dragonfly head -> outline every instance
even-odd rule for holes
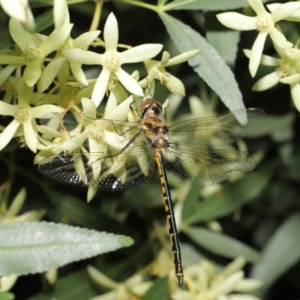
[[[140,104],[139,109],[139,113],[143,119],[144,118],[149,115],[154,116],[160,116],[162,113],[162,105],[157,101],[153,99],[147,99]]]

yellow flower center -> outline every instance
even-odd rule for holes
[[[65,42],[57,51],[57,53],[61,54],[64,50],[72,49],[73,47],[73,41],[69,36],[68,38]]]
[[[296,72],[295,68],[290,65],[291,64],[286,63],[284,64],[282,64],[277,70],[280,77],[283,78],[291,75],[296,74]]]
[[[109,70],[113,72],[117,71],[120,67],[120,61],[119,57],[117,53],[109,53],[105,55],[104,64],[105,67],[109,69]]]
[[[28,61],[32,61],[36,59],[36,58],[40,56],[38,50],[35,48],[31,48],[29,47],[25,49],[24,52],[25,56]]]
[[[257,30],[267,32],[271,30],[274,26],[275,25],[272,19],[270,14],[267,13],[257,17],[256,24]]]
[[[18,108],[16,112],[15,113],[14,117],[18,122],[23,123],[26,121],[30,119],[30,112],[28,108]]]
[[[164,70],[155,69],[154,76],[155,78],[159,80],[161,84],[162,84],[167,81],[169,77],[169,73]]]

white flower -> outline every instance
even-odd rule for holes
[[[153,78],[159,80],[161,84],[165,85],[171,93],[178,94],[184,96],[185,94],[185,89],[183,84],[180,79],[171,74],[167,72],[165,68],[171,66],[182,63],[190,59],[199,53],[201,49],[195,49],[197,50],[192,50],[181,54],[171,58],[169,53],[164,50],[161,61],[151,60],[145,61],[145,66],[148,72],[148,76],[139,83],[145,87],[152,83]],[[153,89],[151,92],[154,93]],[[152,86],[154,87],[154,83]]]
[[[103,68],[99,76],[96,81],[91,98],[97,107],[101,102],[105,94],[111,73],[114,73],[126,89],[131,93],[138,96],[143,96],[143,90],[136,80],[121,68],[121,64],[141,62],[151,58],[159,53],[163,46],[159,44],[144,44],[122,52],[117,52],[118,38],[118,23],[113,13],[111,13],[106,22],[104,29],[104,38],[106,49],[105,53],[100,54],[80,49],[71,49],[63,51],[63,54],[69,59],[84,64],[93,65],[97,64],[102,65]]]
[[[124,282],[120,283],[114,281],[108,277],[92,266],[88,266],[87,271],[90,277],[99,285],[111,290],[111,291],[101,295],[92,298],[91,300],[105,300],[128,299],[141,299],[146,292],[153,284],[149,281],[143,281],[143,277],[139,274],[137,274],[131,277]]]
[[[49,54],[56,50],[60,48],[69,36],[72,26],[73,25],[66,25],[59,29],[55,30],[47,37],[38,34],[34,35],[24,29],[21,23],[14,19],[11,19],[9,25],[9,30],[12,37],[15,42],[23,52],[24,56],[0,55],[0,64],[7,64],[26,65],[23,76],[26,83],[29,87],[34,86],[40,78],[42,72],[44,60]]]
[[[290,85],[291,92],[292,98],[296,107],[299,112],[300,110],[300,70],[299,66],[300,56],[300,50],[295,48],[285,49],[275,46],[276,50],[280,57],[280,59],[271,57],[266,55],[262,55],[260,60],[260,64],[267,66],[271,66],[276,67],[276,70],[266,75],[256,82],[253,87],[253,91],[262,91],[271,88],[279,82]],[[249,57],[251,56],[251,50],[244,50],[245,55]]]
[[[9,16],[21,22],[28,31],[33,32],[35,31],[35,25],[34,18],[31,11],[27,0],[1,0],[0,2],[3,9]]]
[[[43,92],[52,84],[55,77],[62,68],[64,68],[63,72],[65,73],[69,72],[69,67],[63,64],[67,58],[63,56],[61,52],[66,49],[78,48],[83,49],[88,47],[97,37],[100,33],[99,29],[94,31],[85,32],[75,39],[69,37],[57,52],[57,54],[49,64],[44,69],[40,78],[38,82],[38,91]],[[67,4],[65,0],[55,0],[54,3],[53,13],[54,17],[55,29],[58,30],[67,26],[71,26],[68,8]],[[70,68],[74,76],[79,83],[86,86],[89,84],[85,76],[80,64],[74,61],[69,61]]]
[[[271,13],[267,12],[262,3],[261,0],[247,0],[257,15],[256,17],[250,17],[234,12],[222,13],[216,16],[223,25],[236,30],[256,30],[259,32],[251,50],[251,54],[249,64],[249,69],[253,78],[257,71],[260,61],[265,41],[268,34],[269,34],[274,43],[280,47],[286,49],[292,47],[292,43],[288,42],[284,36],[275,26],[277,22],[286,18],[300,8],[300,2],[291,2],[283,4]]]
[[[2,101],[0,101],[0,114],[7,116],[13,116],[14,118],[10,124],[4,129],[0,136],[0,150],[2,150],[10,141],[14,136],[18,128],[22,126],[24,136],[26,144],[31,151],[36,152],[37,148],[37,131],[35,118],[40,118],[44,115],[50,112],[61,112],[64,110],[58,106],[50,105],[43,105],[36,107],[32,107],[29,105],[32,94],[33,88],[29,88],[22,79],[18,91],[19,96],[17,105],[13,105]]]
[[[252,279],[246,279],[242,270],[246,262],[244,258],[238,257],[228,265],[219,273],[216,267],[210,262],[203,260],[200,264],[187,267],[185,271],[185,280],[187,284],[187,290],[176,290],[172,295],[172,300],[179,300],[183,299],[194,300],[203,300],[207,299],[211,300],[232,299],[239,299],[260,300],[260,299],[249,294],[248,293],[262,286],[262,282]]]

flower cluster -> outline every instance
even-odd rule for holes
[[[296,43],[295,45],[286,39],[286,38],[276,25],[279,21],[283,20],[296,22],[300,21],[300,1],[293,1],[283,4],[275,3],[267,5],[268,11],[263,5],[261,0],[247,0],[256,14],[255,17],[246,16],[235,12],[230,12],[222,13],[217,15],[218,20],[224,25],[235,30],[258,30],[258,35],[251,50],[245,48],[244,52],[249,59],[249,67],[250,73],[254,78],[260,64],[269,66],[276,67],[275,71],[259,80],[252,88],[257,91],[261,91],[270,88],[279,82],[290,85],[292,98],[298,111],[300,111],[300,70],[298,65],[300,52]],[[275,49],[280,58],[276,59],[263,54],[264,44],[268,35],[272,40]]]
[[[70,37],[72,28],[66,0],[54,0],[53,14],[54,18],[54,29],[48,36],[35,32],[36,24],[27,1],[1,1],[3,10],[11,16],[9,23],[9,32],[15,44],[0,52],[0,82],[4,95],[0,103],[0,115],[6,117],[5,126],[1,126],[0,139],[0,150],[4,149],[13,138],[18,138],[22,145],[36,153],[35,162],[39,164],[47,158],[67,154],[71,157],[77,174],[85,184],[89,186],[89,200],[96,194],[99,173],[105,171],[99,160],[111,151],[122,150],[125,142],[110,139],[110,134],[114,129],[112,123],[107,122],[102,124],[100,117],[112,120],[137,121],[133,96],[144,97],[144,89],[155,85],[155,80],[159,81],[171,91],[182,95],[185,93],[183,84],[180,80],[166,71],[166,67],[186,61],[197,54],[199,50],[187,52],[173,58],[165,51],[161,62],[150,60],[162,50],[163,44],[145,44],[134,47],[119,44],[119,33],[117,19],[113,13],[109,14],[103,29],[103,42],[99,37],[101,30],[90,30],[75,38]],[[129,75],[123,65],[134,64],[144,62],[148,75],[145,80],[140,80],[138,70]],[[107,174],[117,174],[122,177],[121,166],[127,158],[125,154],[116,167],[109,163]],[[91,175],[86,172],[85,158],[92,167]],[[102,113],[100,108],[103,99],[108,100]],[[90,65],[92,72],[83,71],[83,65]],[[87,73],[96,74],[96,78],[86,78]],[[76,153],[83,153],[81,159],[76,158]],[[127,49],[120,52],[122,47]]]
[[[226,266],[223,270],[219,270],[212,262],[203,259],[200,263],[189,266],[185,270],[185,289],[179,289],[169,281],[170,296],[172,300],[179,300],[183,299],[192,300],[202,300],[235,299],[259,300],[261,299],[250,294],[262,286],[262,282],[257,279],[246,279],[242,269],[247,261],[242,257],[238,257]],[[139,274],[134,275],[123,283],[118,283],[109,278],[98,270],[89,265],[88,272],[91,278],[98,284],[111,290],[104,294],[95,297],[94,300],[127,299],[137,299],[136,297],[142,297],[152,285],[152,282],[146,280]],[[167,276],[168,272],[166,266],[169,266],[166,262],[170,261],[170,266],[172,264],[167,253],[161,251],[156,263],[152,266],[155,267],[155,274],[161,277]],[[160,258],[163,264],[159,265]]]
[[[224,268],[220,273],[211,262],[203,260],[197,265],[186,268],[186,280],[188,289],[185,291],[177,290],[172,297],[173,300],[186,299],[192,300],[219,299],[239,299],[260,300],[256,297],[248,294],[262,286],[262,282],[254,279],[246,279],[243,271],[242,270],[245,264],[245,259],[242,257],[238,257]]]

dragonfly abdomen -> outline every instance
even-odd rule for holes
[[[162,155],[159,153],[154,153],[154,157],[157,167],[160,179],[162,193],[163,195],[164,205],[169,234],[173,259],[175,267],[175,273],[178,280],[178,286],[181,287],[183,286],[183,277],[184,277],[182,265],[180,246],[175,218],[173,207],[170,190],[169,190],[167,178],[164,168]]]

